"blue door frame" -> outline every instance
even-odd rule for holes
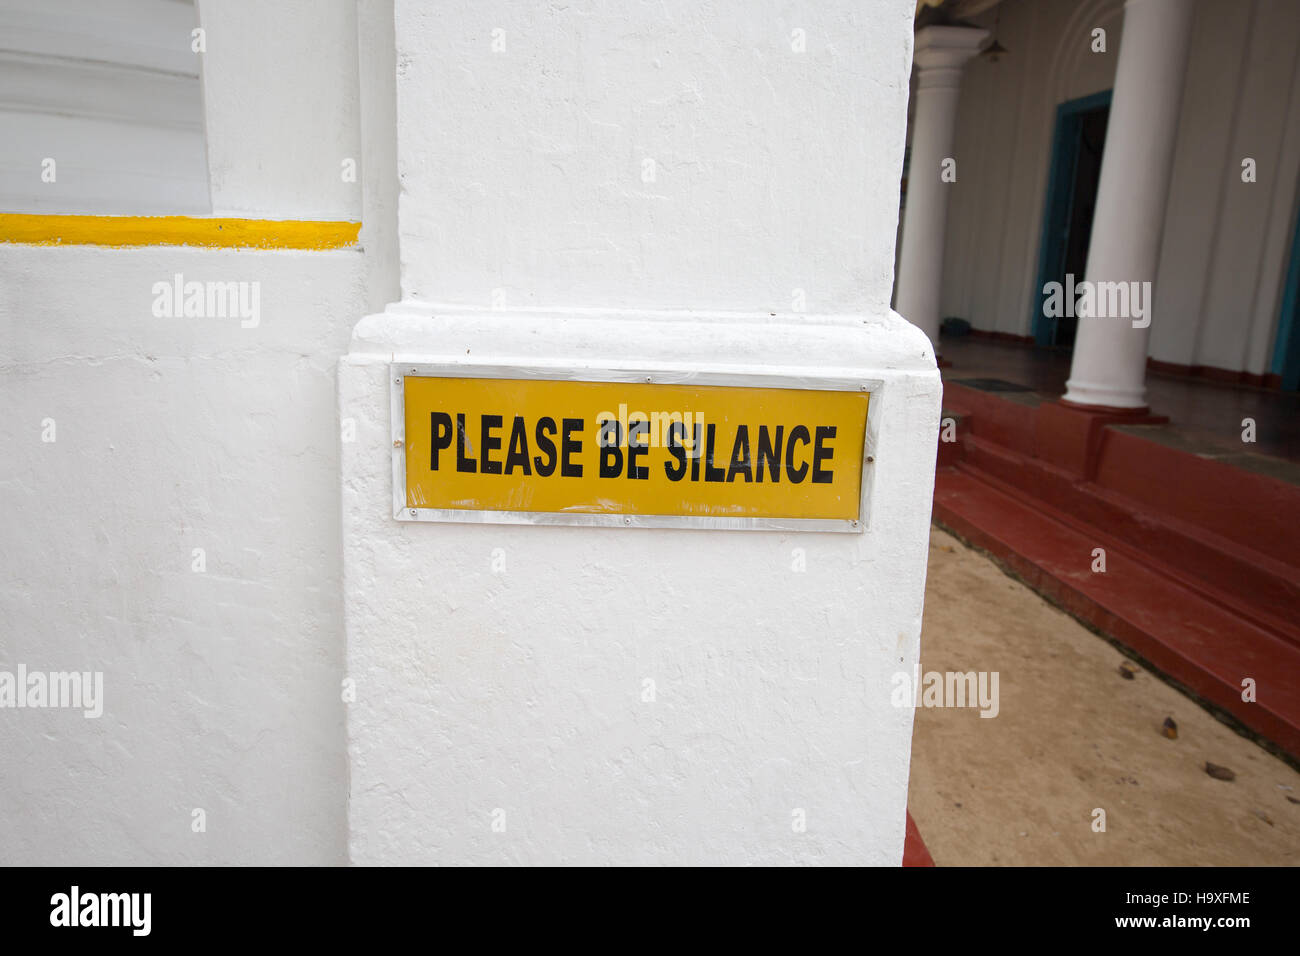
[[[1272,363],[1272,372],[1280,376],[1282,389],[1290,391],[1300,390],[1300,318],[1297,314],[1297,308],[1300,304],[1300,211],[1298,209],[1286,282],[1284,290]]]
[[[1082,114],[1111,104],[1112,92],[1108,90],[1065,102],[1057,107],[1052,153],[1044,211],[1037,280],[1031,297],[1032,303],[1031,327],[1036,345],[1049,346],[1054,345],[1056,320],[1043,315],[1043,285],[1058,278],[1066,255],[1066,242],[1071,220],[1075,175],[1082,134]]]

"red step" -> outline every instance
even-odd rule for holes
[[[1300,647],[1172,573],[1167,567],[1113,534],[1088,525],[1048,503],[964,463],[937,470],[934,510],[936,519],[973,544],[991,553],[1031,586],[1070,613],[1127,646],[1164,673],[1296,757],[1300,757]],[[1091,572],[1093,548],[1106,549],[1107,571],[1103,575]],[[1248,676],[1256,681],[1257,702],[1243,702],[1241,681]]]
[[[962,435],[961,467],[1046,503],[1060,513],[1065,523],[1088,534],[1093,528],[1101,529],[1163,573],[1300,647],[1300,571],[1293,565],[1155,506],[1094,482],[1086,482],[1046,462],[1011,451],[974,434]],[[1275,519],[1262,514],[1250,514],[1243,521],[1272,526]],[[1299,500],[1300,491],[1274,482]],[[1186,471],[1187,464],[1169,466],[1170,472]],[[1134,449],[1129,457],[1137,458],[1147,449]],[[1251,508],[1261,498],[1250,498],[1244,505]]]
[[[934,862],[909,811],[906,815],[905,843],[902,863],[903,867],[935,867]]]

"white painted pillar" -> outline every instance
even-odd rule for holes
[[[937,348],[941,318],[939,312],[948,194],[952,184],[941,179],[943,161],[953,158],[955,126],[963,66],[982,46],[989,33],[982,29],[932,25],[917,32],[914,60],[918,68],[917,88],[899,265],[896,307],[899,313],[922,329]]]
[[[787,2],[610,4],[592,10],[488,0],[463,5],[396,0],[397,150],[402,301],[361,320],[339,369],[339,415],[356,433],[341,445],[347,657],[350,857],[354,863],[899,863],[902,856],[912,717],[907,688],[917,660],[941,392],[933,351],[920,332],[889,309],[914,0],[825,0],[792,19]],[[728,372],[757,384],[774,375],[857,383],[871,394],[865,519],[849,533],[395,521],[392,385],[420,364],[546,371],[636,370],[636,381]]]
[[[1128,0],[1125,6],[1123,30],[1086,271],[1088,282],[1155,283],[1195,4],[1182,0]],[[1083,406],[1140,410],[1146,408],[1145,379],[1151,303],[1155,295],[1145,296],[1147,311],[1146,319],[1092,316],[1079,318],[1065,401]]]

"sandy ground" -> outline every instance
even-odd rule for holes
[[[1118,674],[1124,654],[1002,572],[992,561],[936,528],[932,532],[921,658],[923,671],[999,671],[1000,711],[996,718],[980,718],[978,708],[917,708],[908,806],[937,865],[1300,865],[1300,802],[1300,773],[1223,724],[1197,704],[1140,667],[1131,681]],[[1206,760],[1235,771],[1233,782],[1215,779],[1204,771]],[[1095,808],[1105,809],[1106,832],[1093,832]],[[1177,722],[1178,739],[1161,736],[1166,716]]]

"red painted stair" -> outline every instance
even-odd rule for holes
[[[1300,519],[1300,487],[1150,441],[1125,429],[1104,428],[1092,474],[1087,478],[1034,455],[1040,438],[1034,403],[1010,401],[946,383],[946,417],[953,417],[957,441],[941,443],[934,503],[935,520],[996,557],[1031,586],[1081,620],[1128,647],[1160,671],[1300,760],[1300,568],[1293,544]],[[1093,573],[1093,548],[1106,550],[1106,573]],[[1256,701],[1242,701],[1243,679],[1255,680]]]

